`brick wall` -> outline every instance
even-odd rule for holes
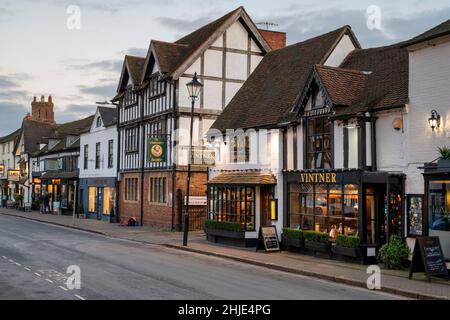
[[[282,48],[286,47],[287,36],[286,33],[282,32],[271,31],[265,30],[259,30],[261,34],[273,50],[281,49]]]
[[[171,229],[172,225],[172,209],[169,204],[170,198],[169,194],[172,192],[172,171],[158,172],[145,173],[144,184],[144,225],[148,225]],[[130,217],[134,217],[140,222],[141,199],[140,188],[140,173],[127,173],[122,175],[120,185],[120,202],[119,206],[121,222],[126,222]],[[167,182],[166,195],[167,202],[163,204],[150,203],[149,193],[150,191],[150,177],[165,177]],[[191,195],[206,195],[207,172],[192,172],[191,181]],[[125,178],[131,178],[133,177],[138,178],[139,194],[137,202],[131,202],[125,201]],[[181,189],[183,197],[186,195],[186,184],[187,172],[178,171],[175,177],[176,184],[175,185],[177,189]],[[179,209],[176,196],[176,189],[173,197],[173,203],[175,212],[174,221],[175,228],[178,223],[178,215]],[[182,208],[182,214],[184,214],[184,209]]]

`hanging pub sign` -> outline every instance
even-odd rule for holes
[[[0,176],[4,176],[5,172],[4,173],[5,169],[5,166],[2,164],[0,164]]]
[[[150,138],[148,141],[148,161],[153,163],[157,163],[166,162],[167,142],[165,139],[161,138]]]
[[[280,247],[278,237],[276,226],[263,227],[261,226],[259,230],[256,251],[263,250],[267,252],[269,252],[280,251]]]
[[[449,281],[449,277],[445,260],[440,242],[439,237],[418,237],[415,243],[411,265],[409,279],[412,279],[413,273],[420,272],[424,272],[429,282],[431,282],[431,276],[443,276]]]
[[[14,182],[19,182],[20,180],[20,171],[18,170],[8,170],[8,180]]]

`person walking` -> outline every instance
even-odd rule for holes
[[[47,192],[44,196],[44,214],[46,214],[47,213],[47,209],[48,209],[48,213],[52,213],[51,212],[50,205],[50,197],[48,193]]]

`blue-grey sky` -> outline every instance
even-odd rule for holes
[[[225,0],[13,0],[0,0],[0,136],[8,134],[20,126],[23,117],[29,110],[32,97],[52,94],[58,123],[73,120],[94,113],[96,101],[110,100],[114,95],[119,76],[124,54],[145,55],[151,39],[173,41],[180,37],[238,7],[242,4],[255,22],[269,21],[278,24],[277,30],[287,32],[288,42],[292,44],[348,24],[352,27],[363,47],[381,46],[410,38],[450,18],[450,4],[448,0],[421,1],[417,0],[373,0],[369,1],[345,0],[249,0],[243,1]],[[377,5],[381,11],[381,30],[367,28],[366,9],[371,5]],[[71,4],[80,7],[80,29],[68,29],[67,20],[72,16],[66,12]]]

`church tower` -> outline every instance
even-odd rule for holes
[[[36,97],[33,98],[33,102],[31,104],[32,108],[31,119],[35,120],[36,121],[48,123],[53,124],[55,124],[54,111],[54,105],[52,101],[52,97],[50,96],[48,97],[48,101],[45,101],[45,98],[42,94],[40,101],[39,100],[38,102]]]

